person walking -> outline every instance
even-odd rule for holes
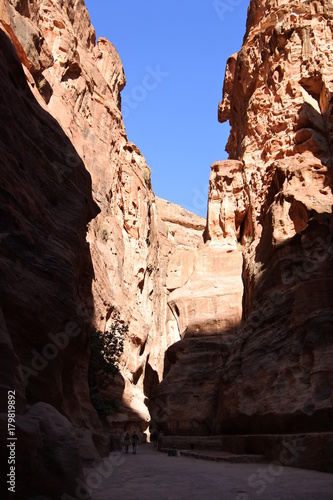
[[[136,454],[137,450],[137,446],[139,441],[139,438],[135,431],[133,431],[131,439],[132,443],[133,454]]]
[[[154,448],[155,447],[157,447],[158,436],[158,432],[155,430],[152,435],[152,440]]]
[[[126,432],[124,439],[125,452],[126,454],[128,453],[129,445],[131,444],[131,440],[130,436],[128,432]]]

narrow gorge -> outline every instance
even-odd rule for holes
[[[239,52],[228,57],[222,99],[218,106],[218,121],[230,123],[231,129],[226,148],[229,158],[211,165],[206,219],[154,195],[149,166],[137,146],[127,139],[121,108],[121,93],[127,83],[120,57],[110,41],[96,36],[83,0],[1,0],[0,5],[0,142],[1,164],[0,229],[0,313],[1,357],[0,402],[1,470],[7,470],[7,391],[16,391],[16,458],[17,498],[61,498],[65,494],[75,497],[78,479],[84,483],[82,466],[98,462],[118,446],[123,431],[139,430],[142,438],[158,427],[166,436],[249,436],[300,433],[308,434],[312,457],[307,451],[296,465],[333,472],[333,378],[333,213],[333,6],[331,0],[251,0],[243,44]],[[101,388],[98,396],[111,399],[115,407],[102,421],[91,404],[89,383],[92,332],[115,332],[121,336],[117,370],[111,375],[99,373]]]

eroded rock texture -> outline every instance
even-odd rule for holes
[[[124,71],[117,52],[110,42],[102,38],[97,40],[83,1],[54,1],[16,2],[8,0],[2,4],[1,17],[2,26],[11,40],[22,63],[30,88],[39,104],[55,118],[76,150],[75,155],[66,154],[55,161],[60,183],[67,178],[82,160],[92,179],[92,193],[101,213],[90,222],[87,240],[89,244],[91,263],[91,277],[82,284],[79,311],[88,325],[92,321],[96,328],[104,331],[109,328],[118,312],[121,321],[129,325],[128,334],[124,340],[124,351],[120,361],[120,374],[115,377],[115,384],[110,389],[110,395],[120,402],[120,412],[107,419],[114,429],[147,430],[151,418],[149,411],[149,397],[163,376],[165,350],[180,339],[181,333],[198,322],[202,324],[208,315],[202,317],[202,299],[190,312],[191,290],[178,300],[174,296],[171,302],[182,309],[182,320],[178,322],[167,296],[180,285],[172,283],[175,271],[186,280],[193,272],[195,250],[202,243],[205,220],[163,200],[155,200],[150,183],[150,170],[138,148],[128,141],[122,119],[120,93],[125,84]],[[210,295],[213,301],[213,269],[210,265],[209,278]],[[186,270],[176,270],[180,258]],[[194,286],[200,278],[195,270]],[[169,266],[169,257],[174,261]]]
[[[307,431],[326,431],[332,428],[333,367],[332,362],[332,229],[332,7],[331,2],[251,1],[245,38],[241,50],[227,61],[222,101],[218,111],[219,121],[230,121],[231,131],[227,147],[229,160],[212,164],[205,243],[195,251],[192,274],[177,267],[183,278],[176,281],[176,288],[170,292],[169,303],[179,318],[183,340],[170,347],[166,354],[165,377],[157,390],[160,420],[166,431],[176,434],[203,434],[227,432],[248,433]]]
[[[90,458],[98,453],[93,443],[94,436],[103,442],[102,429],[96,413],[90,405],[87,381],[87,370],[89,355],[87,349],[89,326],[80,312],[80,303],[88,297],[93,277],[93,270],[86,238],[86,225],[99,211],[91,196],[91,179],[75,149],[57,122],[39,105],[29,89],[21,64],[8,38],[1,29],[0,34],[1,65],[0,70],[0,153],[1,157],[0,256],[1,281],[0,290],[1,380],[0,385],[1,467],[5,483],[7,479],[8,467],[7,391],[15,391],[16,429],[16,498],[25,498],[39,494],[49,498],[60,498],[65,491],[74,494],[82,475],[80,458],[85,444],[90,448]],[[68,156],[76,163],[64,176],[58,171]],[[8,498],[8,484],[2,483],[3,498]]]
[[[168,305],[174,317],[181,339],[166,351],[163,380],[154,393],[154,402],[152,415],[166,433],[206,435],[214,432],[215,418],[219,384],[222,369],[229,354],[234,336],[242,317],[242,305],[243,289],[242,274],[243,260],[236,235],[239,231],[240,219],[245,218],[247,197],[243,190],[242,162],[219,162],[212,166],[209,189],[208,218],[203,241],[202,236],[197,247],[193,246],[187,248],[183,245],[178,245],[169,257],[167,281],[168,297]]]
[[[110,392],[122,401],[121,428],[132,426],[145,431],[150,421],[145,394],[161,375],[165,350],[174,340],[164,336],[164,318],[153,312],[166,306],[166,298],[155,283],[158,270],[158,235],[154,220],[155,204],[150,185],[150,171],[139,150],[127,140],[120,110],[120,92],[126,82],[118,53],[105,38],[97,41],[83,1],[46,1],[22,2],[6,1],[1,3],[1,27],[10,39],[23,66],[25,77],[19,62],[4,58],[3,100],[1,138],[4,144],[2,183],[4,209],[1,248],[4,253],[1,304],[4,314],[3,327],[6,349],[11,351],[13,376],[4,386],[22,384],[22,365],[27,384],[22,388],[20,412],[24,417],[19,423],[22,447],[36,434],[36,442],[31,449],[31,466],[17,466],[17,473],[24,481],[24,495],[38,493],[59,499],[61,487],[74,496],[81,475],[80,460],[99,461],[100,455],[108,453],[110,445],[90,404],[87,380],[89,353],[89,329],[92,322],[101,330],[107,329],[115,311],[119,311],[121,320],[130,324],[121,365],[121,374]],[[147,372],[150,383],[145,388],[143,381]],[[4,40],[3,51],[13,52]],[[25,408],[25,401],[37,409]],[[92,218],[87,236],[85,227]],[[27,95],[21,103],[20,92]],[[23,461],[25,454],[17,450]],[[65,425],[64,415],[70,420]],[[44,482],[35,477],[46,477]]]
[[[221,378],[216,431],[259,432],[321,431],[332,429],[333,346],[332,259],[332,100],[333,84],[332,75],[333,9],[330,1],[313,2],[251,1],[245,38],[241,51],[228,60],[222,101],[219,106],[219,120],[230,120],[231,132],[227,147],[229,158],[243,162],[244,188],[249,197],[249,208],[239,235],[244,255],[244,323],[239,329]]]
[[[92,263],[92,279],[87,285],[87,293],[81,305],[82,314],[87,322],[93,321],[95,327],[103,331],[108,329],[117,310],[120,315],[120,321],[129,324],[129,334],[125,340],[124,351],[121,361],[121,374],[116,377],[116,385],[110,391],[122,404],[124,413],[114,417],[114,421],[121,420],[121,428],[132,425],[145,431],[150,419],[143,384],[145,369],[161,377],[163,362],[163,353],[168,346],[164,330],[164,318],[157,312],[166,308],[166,300],[158,279],[158,233],[155,223],[155,205],[150,183],[150,170],[137,147],[128,141],[122,119],[120,93],[126,82],[122,65],[117,52],[111,43],[103,38],[97,40],[83,1],[39,1],[30,2],[5,1],[2,8],[2,24],[13,43],[25,69],[27,79],[36,98],[57,120],[77,151],[77,155],[66,154],[57,164],[59,179],[65,179],[76,168],[77,156],[91,174],[93,196],[101,213],[90,223],[88,238]],[[149,368],[145,366],[149,355]]]
[[[4,0],[0,6],[2,64],[1,71],[1,204],[1,342],[4,351],[2,395],[12,386],[17,390],[18,425],[22,445],[29,448],[31,468],[23,461],[17,466],[26,472],[25,494],[57,498],[64,488],[75,496],[82,460],[95,460],[108,451],[102,428],[90,404],[87,383],[90,323],[105,332],[117,314],[129,327],[120,361],[120,372],[109,392],[121,401],[120,412],[108,418],[113,428],[146,431],[151,421],[170,433],[191,434],[309,431],[320,431],[332,428],[332,49],[332,7],[330,1],[251,1],[243,48],[228,59],[219,120],[230,120],[229,160],[212,164],[209,192],[207,221],[153,195],[150,182],[150,170],[138,148],[128,141],[121,115],[121,91],[126,83],[122,65],[114,46],[104,38],[96,40],[83,0]],[[4,412],[1,425],[6,436]],[[58,442],[66,442],[66,454]]]

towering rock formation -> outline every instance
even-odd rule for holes
[[[243,258],[236,238],[247,209],[248,199],[243,190],[242,162],[226,162],[214,163],[210,180],[208,218],[203,240],[197,248],[186,249],[181,244],[169,258],[167,284],[168,294],[168,304],[176,320],[181,339],[167,350],[163,380],[154,393],[155,411],[158,416],[158,423],[166,433],[201,435],[212,434],[214,430],[219,381],[222,368],[229,354],[234,336],[242,317],[242,303],[243,291],[242,274]],[[223,194],[223,217],[220,216],[221,195]]]
[[[82,475],[80,457],[87,456],[91,458],[98,456],[93,440],[100,443],[100,452],[106,452],[110,447],[102,433],[102,428],[95,412],[90,405],[87,378],[89,326],[80,311],[80,305],[91,293],[93,270],[86,238],[86,225],[99,211],[91,196],[91,179],[75,149],[57,122],[38,103],[29,89],[20,61],[4,32],[0,29],[0,108],[1,199],[0,204],[0,267],[1,271],[0,302],[1,373],[0,382],[0,454],[2,477],[1,494],[2,498],[28,498],[39,494],[58,499],[65,491],[74,494]],[[9,443],[13,444],[13,455],[16,480],[15,492],[8,495]],[[59,171],[66,158],[70,158],[72,167],[62,176]],[[8,418],[7,407],[9,400],[16,416],[14,420]],[[8,441],[8,437],[15,437],[16,441]]]
[[[244,324],[239,330],[221,378],[216,430],[238,432],[318,431],[332,429],[333,376],[332,357],[333,350],[332,253],[332,132],[332,98],[333,86],[332,73],[333,7],[330,1],[250,1],[246,33],[241,51],[228,60],[222,100],[219,106],[219,121],[230,120],[231,132],[227,147],[229,158],[243,162],[244,188],[250,198],[249,208],[239,235],[244,255]]]
[[[16,331],[9,314],[21,293],[18,285],[13,283],[11,293],[4,293],[4,319],[9,344],[16,337],[14,352],[17,356],[16,364],[27,376],[22,396],[29,403],[48,404],[68,418],[80,438],[76,459],[98,460],[100,454],[107,453],[108,447],[96,414],[90,405],[87,381],[89,350],[88,334],[91,324],[103,331],[108,330],[116,316],[129,327],[120,364],[120,372],[109,392],[120,403],[120,412],[107,419],[114,429],[134,428],[146,431],[151,420],[149,398],[163,376],[165,350],[180,338],[177,320],[167,301],[170,286],[167,282],[174,271],[169,269],[169,257],[175,256],[174,267],[180,258],[179,245],[190,255],[202,243],[205,220],[167,202],[155,198],[150,185],[150,170],[137,147],[128,141],[122,119],[120,93],[126,82],[121,62],[113,45],[104,38],[97,40],[83,1],[70,0],[62,2],[50,0],[22,1],[6,0],[1,4],[0,17],[1,27],[12,43],[21,62],[31,94],[30,98],[38,110],[34,126],[26,126],[32,136],[23,135],[15,123],[20,120],[18,108],[3,108],[3,137],[5,142],[9,129],[22,135],[22,145],[18,149],[8,142],[7,147],[16,162],[21,163],[20,152],[29,150],[25,143],[35,146],[38,153],[16,172],[24,197],[31,197],[22,172],[47,171],[42,159],[49,156],[56,178],[47,182],[33,173],[30,190],[36,199],[41,199],[44,188],[53,211],[51,216],[56,228],[64,216],[64,227],[71,227],[70,236],[64,233],[59,239],[67,243],[73,269],[64,265],[31,238],[27,243],[27,251],[40,253],[54,271],[53,280],[56,287],[58,278],[67,291],[64,297],[52,289],[46,293],[35,291],[42,299],[40,303],[41,319],[28,299],[21,315],[22,331]],[[39,220],[36,214],[18,206],[16,219],[27,219],[27,225],[34,226]],[[60,140],[50,135],[47,140],[41,139],[43,130],[48,134],[44,121],[57,124],[62,136]],[[69,179],[85,171],[86,183],[78,178],[78,199],[68,186],[73,187]],[[61,189],[68,190],[68,198],[73,207],[58,207]],[[55,360],[36,375],[37,365],[42,368],[44,352]],[[4,214],[3,235],[12,233],[11,220]],[[92,207],[86,214],[79,203],[82,192]],[[57,334],[63,345],[50,347],[49,337]],[[21,288],[28,298],[31,288],[22,279]],[[76,488],[75,480],[81,475],[66,466]],[[79,331],[76,344],[66,342]],[[59,254],[66,260],[66,253],[57,242]],[[67,280],[56,270],[57,266],[68,276]],[[51,236],[55,231],[50,221],[48,225]],[[85,228],[90,219],[87,237],[85,244]],[[86,168],[90,172],[92,183],[90,187]],[[75,216],[82,224],[77,228]],[[61,140],[67,141],[68,147],[62,145]],[[90,188],[96,204],[91,201]],[[14,200],[16,186],[12,187]]]
[[[200,256],[196,262],[195,271],[185,285],[170,294],[170,301],[189,320],[183,330],[184,339],[167,350],[168,372],[157,392],[160,403],[165,409],[162,425],[169,432],[181,434],[237,432],[241,433],[262,432],[321,431],[332,429],[333,376],[332,355],[333,346],[332,331],[333,310],[332,295],[332,163],[332,35],[332,2],[284,1],[250,1],[246,33],[241,51],[229,57],[218,115],[220,121],[230,120],[231,131],[227,147],[229,160],[214,164],[211,172],[205,245],[198,252],[207,255],[208,266],[200,267]],[[209,269],[214,272],[210,294],[203,286],[209,279]],[[191,308],[187,307],[186,289],[191,291]],[[196,302],[200,313],[195,315]]]
[[[76,492],[82,476],[80,459],[97,461],[110,450],[110,442],[90,404],[87,377],[89,357],[89,332],[91,324],[105,332],[119,312],[120,322],[130,325],[121,362],[121,372],[111,390],[121,402],[126,425],[148,427],[150,418],[145,395],[162,375],[165,349],[180,336],[171,329],[169,336],[165,335],[164,318],[167,307],[163,283],[159,279],[159,247],[154,198],[150,184],[150,170],[137,147],[127,140],[120,109],[120,92],[126,82],[118,53],[106,39],[96,40],[83,0],[54,1],[50,0],[23,1],[5,0],[0,7],[1,40],[3,55],[1,132],[2,158],[1,267],[2,271],[1,326],[5,356],[1,411],[5,412],[7,388],[16,388],[20,446],[31,449],[31,456],[18,449],[17,475],[22,481],[17,495],[43,495],[58,499],[63,491],[72,494]],[[6,439],[6,414],[2,413],[2,438]],[[22,64],[16,59],[6,35],[11,41]],[[7,459],[3,454],[3,470],[7,469]]]
[[[90,403],[87,379],[90,326],[107,332],[115,318],[129,327],[120,361],[120,370],[110,391],[120,402],[120,412],[108,418],[113,428],[146,431],[151,421],[171,433],[196,434],[235,432],[321,431],[332,428],[332,219],[332,4],[328,1],[251,0],[245,38],[240,52],[228,59],[219,121],[230,120],[229,159],[211,166],[207,221],[153,195],[150,182],[150,170],[137,147],[128,141],[122,119],[120,93],[126,83],[122,65],[114,46],[104,38],[97,40],[83,0],[3,0],[0,5],[1,50],[0,91],[1,201],[0,266],[2,275],[0,320],[3,361],[1,376],[1,432],[3,443],[7,437],[7,390],[16,389],[17,431],[20,435],[17,470],[24,483],[18,486],[18,498],[40,495],[58,499],[63,491],[75,495],[82,479],[81,460],[97,461],[111,446]],[[7,468],[7,457],[2,453],[3,470]]]
[[[102,331],[109,330],[115,315],[119,313],[120,322],[129,325],[129,334],[125,340],[124,351],[121,361],[121,373],[116,378],[116,386],[111,389],[122,404],[121,414],[113,418],[121,421],[121,427],[132,424],[145,430],[151,418],[145,401],[144,376],[146,371],[154,373],[158,379],[162,378],[164,350],[179,337],[177,333],[165,335],[164,319],[167,308],[163,282],[160,278],[158,232],[156,228],[155,200],[150,183],[150,170],[137,147],[128,141],[122,119],[120,93],[126,82],[122,65],[116,50],[110,42],[103,38],[97,40],[83,1],[7,1],[3,2],[1,14],[2,26],[14,45],[23,65],[28,83],[38,102],[57,120],[75,148],[78,155],[67,154],[56,163],[60,180],[66,179],[80,158],[91,175],[93,196],[101,212],[90,224],[87,239],[89,243],[93,274],[80,310],[86,321]]]

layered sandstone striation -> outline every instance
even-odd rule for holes
[[[193,262],[194,250],[202,243],[205,220],[163,200],[155,199],[150,182],[150,170],[138,148],[128,140],[122,119],[120,93],[126,82],[122,65],[117,52],[111,43],[103,37],[97,40],[83,1],[53,1],[19,2],[6,0],[1,6],[1,24],[14,46],[23,66],[29,86],[40,106],[55,118],[75,149],[75,154],[67,153],[55,162],[60,181],[64,182],[82,160],[92,179],[92,195],[101,212],[90,222],[87,238],[91,268],[90,281],[83,282],[79,311],[87,324],[93,323],[97,329],[107,332],[119,312],[120,322],[129,326],[120,362],[120,371],[110,389],[110,396],[116,398],[120,407],[119,412],[106,419],[116,429],[133,429],[146,431],[150,423],[149,398],[157,384],[162,380],[164,367],[164,353],[169,346],[180,339],[180,328],[167,298],[174,287],[172,266],[176,267],[181,255],[177,252],[181,246],[184,251],[184,266],[190,268]],[[197,305],[195,315],[201,314],[202,306]],[[186,317],[183,321],[190,324],[194,319]],[[176,260],[169,268],[169,257]],[[210,269],[210,283],[214,279]]]
[[[333,90],[332,71],[333,9],[331,2],[285,1],[251,1],[245,38],[241,50],[228,60],[222,101],[219,106],[219,121],[230,120],[231,132],[227,147],[229,158],[243,162],[244,188],[249,196],[249,208],[239,237],[243,246],[244,260],[244,324],[240,327],[221,378],[216,431],[259,432],[321,431],[332,429],[332,310],[332,201],[332,95]]]
[[[81,460],[97,462],[110,448],[110,427],[105,423],[108,434],[103,434],[101,425],[90,403],[87,376],[89,357],[89,332],[91,324],[105,332],[119,311],[120,321],[129,325],[129,332],[120,364],[121,370],[109,392],[121,404],[121,428],[147,429],[150,419],[145,393],[162,376],[164,351],[175,339],[164,336],[164,318],[154,312],[166,307],[165,296],[158,283],[158,233],[155,221],[155,205],[150,183],[150,170],[137,147],[128,141],[120,112],[120,92],[125,84],[123,68],[115,47],[104,38],[97,41],[83,1],[75,2],[42,1],[28,2],[5,1],[0,6],[1,27],[11,41],[22,64],[13,58],[4,58],[3,99],[1,137],[6,147],[2,168],[4,211],[2,232],[5,238],[2,242],[4,275],[2,296],[4,343],[11,352],[13,376],[4,387],[15,385],[24,420],[20,420],[21,446],[36,435],[36,444],[31,449],[31,464],[21,474],[21,464],[17,469],[23,480],[24,494],[42,494],[54,498],[60,498],[61,488],[74,495],[81,477]],[[22,367],[26,380],[25,387],[19,387]],[[13,52],[4,35],[4,51]],[[23,104],[14,94],[26,93]],[[26,414],[25,402],[34,406]],[[144,386],[144,378],[151,381]],[[67,445],[56,445],[57,440]],[[18,451],[23,460],[25,453]]]

